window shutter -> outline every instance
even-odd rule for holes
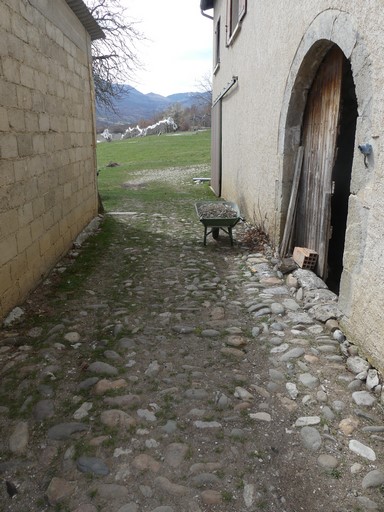
[[[238,21],[240,22],[244,17],[246,13],[247,1],[248,0],[239,0],[239,6]]]
[[[228,45],[231,35],[231,6],[232,0],[227,0],[226,3],[226,42]]]
[[[214,64],[216,66],[220,64],[220,53],[221,47],[220,49],[221,37],[221,29],[220,31],[221,25],[221,19],[219,18],[216,25],[215,36],[215,51],[214,55],[215,59]]]

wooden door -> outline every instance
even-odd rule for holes
[[[299,193],[295,234],[296,245],[317,251],[319,255],[316,271],[319,276],[326,280],[327,274],[327,258],[331,227],[330,222],[331,215],[332,173],[335,160],[340,108],[342,75],[344,56],[339,47],[334,47],[327,54],[319,68],[309,93],[305,112],[302,136],[302,144],[304,148],[303,165]]]

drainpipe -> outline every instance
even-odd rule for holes
[[[233,76],[231,82],[227,84],[227,85],[224,89],[214,101],[212,106],[215,106],[227,93],[238,81],[238,76]]]
[[[202,10],[201,11],[202,16],[203,16],[209,19],[213,20],[215,18],[207,14]]]

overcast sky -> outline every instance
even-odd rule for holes
[[[198,83],[204,75],[212,71],[212,40],[213,36],[212,21],[201,15],[200,8],[200,0],[120,0],[127,7],[126,14],[130,20],[140,21],[137,27],[148,39],[137,44],[137,54],[144,67],[144,71],[138,71],[136,75],[137,82],[129,84],[143,93],[153,92],[165,96],[176,93],[194,91],[198,90]]]

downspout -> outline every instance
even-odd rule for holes
[[[231,82],[229,82],[222,92],[219,95],[214,101],[212,106],[215,106],[227,93],[238,81],[238,76],[233,76]]]
[[[214,17],[207,14],[201,9],[201,12],[202,16],[203,16],[209,19],[214,20]]]

